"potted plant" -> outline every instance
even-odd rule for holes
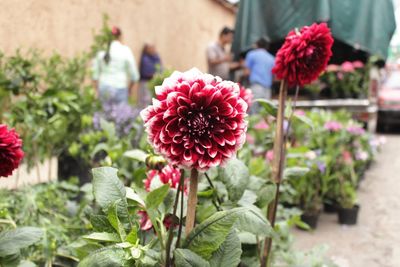
[[[346,181],[340,185],[340,189],[339,204],[340,206],[338,210],[338,219],[340,224],[353,225],[357,224],[358,211],[359,213],[360,206],[356,204],[356,190],[355,188],[350,181]]]

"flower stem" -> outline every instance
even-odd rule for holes
[[[272,180],[276,186],[276,191],[274,199],[268,206],[267,218],[270,223],[272,227],[274,227],[279,196],[279,188],[282,175],[283,163],[285,159],[284,150],[284,134],[283,124],[285,116],[285,105],[287,93],[287,84],[285,80],[282,80],[280,87],[279,100],[277,118],[277,123],[275,135],[274,146],[274,156],[272,164]],[[264,245],[263,254],[261,260],[261,266],[266,267],[271,259],[271,255],[272,239],[267,237],[264,241]]]
[[[181,170],[181,175],[176,194],[173,209],[173,219],[169,229],[167,242],[166,245],[166,267],[170,267],[171,265],[171,258],[170,254],[171,250],[171,246],[173,239],[173,230],[175,226],[175,221],[177,209],[179,201],[180,191],[183,191],[184,176],[184,172],[185,171]],[[181,221],[181,217],[179,220]]]
[[[185,233],[187,237],[193,228],[195,221],[195,217],[197,201],[198,178],[198,172],[194,167],[191,171],[190,183],[188,199],[187,211],[185,229]]]
[[[204,173],[207,180],[210,186],[214,191],[215,193],[215,197],[218,203],[217,205],[217,202],[216,204],[214,198],[212,201],[217,210],[219,211],[223,210],[221,208],[222,202],[218,195],[218,193],[215,187],[207,173],[206,172]]]
[[[180,217],[179,226],[178,235],[176,243],[176,248],[178,248],[180,247],[180,243],[182,231],[183,225],[183,218],[184,200],[184,191],[185,191],[183,178],[181,177],[183,187],[182,188],[180,196]]]

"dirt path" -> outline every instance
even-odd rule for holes
[[[375,162],[367,173],[366,178],[362,183],[359,190],[359,200],[361,207],[358,225],[354,226],[342,226],[337,223],[337,215],[322,214],[317,230],[313,232],[305,232],[298,230],[294,231],[296,238],[296,247],[299,249],[309,249],[318,244],[325,244],[329,245],[329,250],[328,255],[332,258],[342,267],[400,267],[400,135],[386,135],[387,141],[377,157]]]

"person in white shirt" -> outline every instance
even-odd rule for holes
[[[140,77],[133,54],[130,48],[121,42],[121,30],[117,27],[113,27],[111,32],[112,34],[112,39],[108,45],[107,50],[98,52],[93,62],[92,75],[93,83],[98,96],[102,102],[109,101],[116,103],[127,103],[130,96],[136,91],[137,83]]]

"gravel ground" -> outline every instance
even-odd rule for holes
[[[378,155],[375,162],[368,171],[365,178],[360,187],[358,196],[361,207],[357,226],[342,226],[337,223],[337,215],[322,214],[320,218],[318,228],[312,232],[306,232],[299,230],[294,230],[296,241],[296,247],[301,250],[306,250],[320,244],[325,244],[329,245],[328,257],[330,257],[342,267],[400,267],[400,261],[400,149],[400,135],[386,135],[387,141],[383,146],[381,151]]]

